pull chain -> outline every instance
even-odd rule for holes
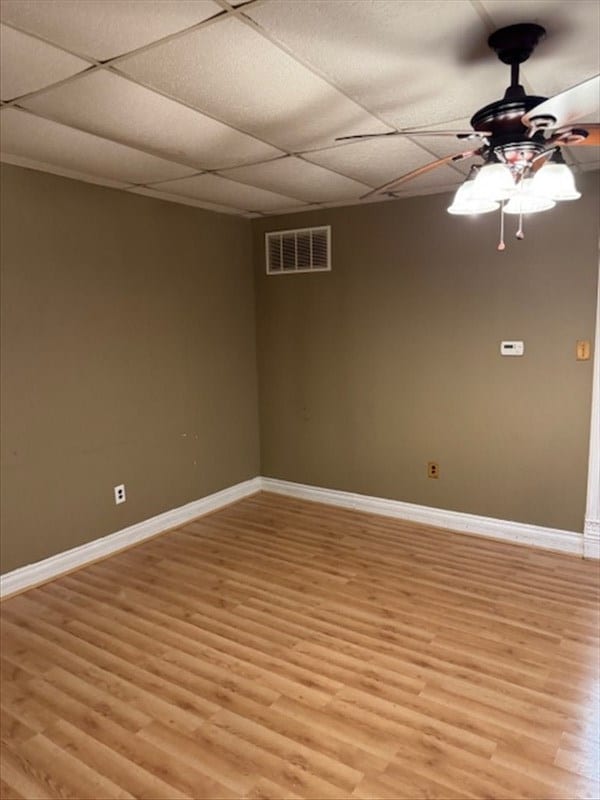
[[[497,250],[501,252],[505,250],[504,235],[504,201],[501,202],[500,223],[500,240],[497,246]]]
[[[524,238],[523,223],[523,215],[522,211],[520,211],[519,216],[519,225],[518,229],[516,233],[516,238],[519,240],[523,240]]]
[[[519,241],[524,239],[523,224],[523,213],[522,209],[523,205],[521,199],[519,211],[519,224],[518,229],[516,233],[516,237]],[[522,176],[519,186],[519,192],[522,199],[523,193],[523,189],[524,185],[523,181],[525,176]]]

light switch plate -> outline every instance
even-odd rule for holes
[[[590,360],[590,340],[578,340],[576,344],[576,359],[579,361]]]

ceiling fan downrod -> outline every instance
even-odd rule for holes
[[[519,65],[528,59],[541,39],[545,36],[545,30],[542,26],[532,23],[521,23],[502,28],[494,32],[488,39],[488,46],[494,50],[501,61],[511,67],[511,82],[505,93],[505,99],[523,96],[525,92],[519,81]]]
[[[478,110],[471,119],[471,125],[476,131],[487,130],[491,133],[481,151],[482,157],[487,161],[498,159],[509,166],[517,176],[523,173],[545,147],[545,140],[542,132],[528,129],[522,122],[523,116],[547,98],[527,95],[524,88],[519,82],[519,72],[520,64],[527,60],[545,33],[545,28],[533,23],[521,23],[499,29],[488,38],[489,47],[495,51],[500,61],[511,67],[511,81],[502,99],[494,102]]]

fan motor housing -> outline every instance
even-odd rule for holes
[[[517,99],[508,99],[504,98],[487,105],[477,111],[470,120],[471,125],[475,130],[490,131],[493,135],[505,133],[517,134],[526,133],[528,129],[521,123],[521,118],[528,112],[546,100],[548,98],[537,96],[524,95]]]
[[[537,96],[523,95],[517,99],[504,98],[488,105],[477,111],[471,119],[471,124],[474,130],[489,131],[492,135],[487,137],[490,144],[484,148],[486,152],[493,152],[499,156],[501,160],[509,163],[522,162],[529,162],[545,149],[547,144],[542,131],[537,132],[532,135],[530,130],[521,122],[523,115],[547,99]]]

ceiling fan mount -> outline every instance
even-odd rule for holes
[[[546,31],[542,26],[532,23],[521,23],[501,28],[488,37],[488,46],[495,51],[499,59],[504,63],[511,66],[520,64],[527,60],[539,42],[545,35]]]

